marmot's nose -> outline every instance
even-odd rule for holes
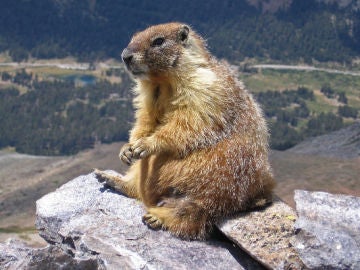
[[[129,65],[133,58],[133,53],[128,49],[124,49],[121,55],[123,62],[127,65]]]

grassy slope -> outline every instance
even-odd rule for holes
[[[360,109],[360,76],[345,75],[339,74],[332,74],[320,71],[295,71],[273,70],[262,70],[262,73],[245,74],[241,74],[240,77],[244,82],[248,89],[254,92],[257,92],[269,90],[278,90],[280,91],[288,89],[296,89],[300,86],[303,86],[315,91],[316,98],[316,102],[309,102],[308,105],[311,110],[318,112],[322,111],[325,112],[332,111],[337,108],[333,101],[328,99],[322,95],[319,91],[322,85],[329,84],[337,92],[345,91],[350,106]]]
[[[31,66],[25,68],[25,69],[28,74],[32,74],[34,78],[34,76],[38,76],[38,80],[50,80],[61,79],[67,76],[73,76],[90,75],[95,76],[100,79],[109,79],[109,77],[105,77],[103,73],[104,68],[99,68],[96,70],[87,70],[69,69],[61,68],[54,66],[41,66],[37,67]],[[14,76],[16,72],[20,72],[25,67],[18,66],[20,67],[0,66],[0,72],[7,72]],[[63,61],[59,60],[53,63],[55,64],[66,64],[61,62]],[[11,84],[11,82],[2,82],[0,77],[0,84]],[[70,62],[68,64],[78,64],[75,62]],[[42,63],[42,61],[37,61],[38,65]],[[49,62],[43,62],[46,64],[51,64],[50,60]],[[19,87],[18,85],[14,84],[15,87]]]
[[[312,102],[308,102],[309,109],[318,112],[326,112],[336,110],[338,104],[333,100],[328,99],[319,91],[321,87],[326,84],[330,85],[337,92],[345,91],[348,101],[348,105],[360,109],[360,76],[356,76],[339,74],[332,74],[320,71],[310,71],[278,70],[264,69],[258,73],[241,73],[240,78],[245,84],[247,88],[253,92],[257,92],[269,90],[276,90],[297,89],[300,85],[315,91],[316,101]],[[26,71],[38,76],[41,79],[54,79],[69,75],[93,75],[100,79],[106,79],[111,80],[110,76],[105,78],[104,73],[106,69],[102,68],[94,71],[89,71],[62,69],[55,67],[27,67]],[[0,67],[0,72],[6,71],[13,74],[22,68],[6,67]]]

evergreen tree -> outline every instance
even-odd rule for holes
[[[339,106],[338,109],[338,114],[343,117],[348,117],[356,119],[358,115],[358,110],[355,108],[346,105],[344,106]]]

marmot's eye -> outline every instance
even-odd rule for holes
[[[154,39],[151,44],[152,47],[160,46],[164,43],[165,39],[166,38],[160,37],[155,39]]]

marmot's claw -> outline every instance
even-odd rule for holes
[[[131,144],[125,144],[121,149],[119,155],[119,157],[121,161],[128,165],[131,165],[133,156],[132,147],[131,149]]]
[[[119,156],[120,160],[129,166],[131,165],[132,161],[130,157],[123,153],[124,154],[120,154]]]
[[[106,173],[95,168],[94,171],[95,176],[99,182],[102,182],[100,183],[106,182],[107,176],[106,178]]]
[[[133,154],[133,158],[137,159],[141,159],[146,157],[149,156],[148,151],[144,149],[141,146],[139,147],[135,149],[134,148]]]
[[[150,154],[149,148],[146,143],[146,140],[142,139],[139,139],[141,140],[136,141],[131,148],[132,156],[132,158],[138,159],[142,159],[148,157]]]
[[[161,229],[163,226],[162,222],[157,217],[153,215],[148,213],[149,214],[144,215],[142,219],[143,223],[152,229],[157,230]]]

